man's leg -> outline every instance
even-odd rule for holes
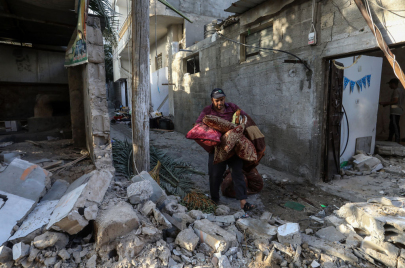
[[[243,164],[243,160],[237,156],[235,155],[227,161],[228,164],[231,169],[231,174],[234,185],[234,187],[236,195],[236,199],[241,201],[241,207],[242,209],[245,203],[246,203],[247,195],[247,189],[246,184],[244,179],[244,175],[242,171]]]
[[[395,133],[394,120],[394,115],[390,114],[390,118],[389,131],[389,136],[387,140],[388,141],[392,141],[392,139]]]
[[[399,123],[400,119],[400,115],[391,115],[395,118],[393,118],[393,122],[395,134],[395,142],[400,143],[400,128]]]
[[[220,186],[223,180],[223,175],[226,169],[226,162],[222,162],[217,164],[213,164],[214,158],[214,154],[209,154],[208,168],[209,172],[210,192],[211,198],[214,202],[218,202],[219,200],[219,192]]]

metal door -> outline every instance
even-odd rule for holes
[[[328,181],[332,180],[335,174],[339,174],[340,170],[340,147],[341,125],[342,118],[343,114],[342,110],[343,84],[343,69],[338,69],[335,65],[344,67],[342,63],[330,61],[329,68],[328,98],[328,102],[327,131],[326,137],[327,139],[326,144],[325,169],[325,176],[324,180]]]

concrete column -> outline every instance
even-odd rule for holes
[[[103,40],[102,35],[99,18],[88,17],[87,22],[87,38],[88,64],[84,66],[82,74],[83,78],[84,88],[83,92],[86,136],[87,138],[87,147],[91,157],[97,168],[102,168],[113,169],[112,164],[112,152],[110,136],[110,122],[108,112],[106,89],[106,82],[104,56]]]
[[[84,114],[83,93],[83,80],[82,73],[84,66],[79,64],[79,66],[69,67],[68,70],[69,95],[70,99],[70,111],[71,119],[72,137],[75,146],[80,147],[86,147],[85,118]]]

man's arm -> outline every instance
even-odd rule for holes
[[[388,105],[390,105],[397,104],[399,99],[398,98],[398,97],[394,98],[393,97],[392,101],[386,102],[380,102],[379,104],[384,106],[384,107]]]
[[[204,108],[202,112],[201,111],[200,115],[195,123],[196,124],[200,123],[204,120],[203,119],[208,112],[207,108],[210,108],[208,107]]]

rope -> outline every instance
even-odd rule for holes
[[[394,56],[394,57],[391,56],[386,49],[386,47],[380,44],[376,35],[376,31],[380,32],[379,33],[382,38],[382,34],[378,27],[375,25],[373,20],[370,7],[369,2],[370,1],[366,0],[367,11],[371,20],[373,27],[373,33],[377,42],[378,45],[383,52],[385,52],[385,54],[393,60],[393,70],[396,77],[401,80],[405,80],[404,76],[403,78],[403,74],[401,71],[401,79],[396,72],[395,68],[395,64],[398,64],[399,69],[401,69],[400,65],[397,63],[395,55]]]
[[[344,70],[349,68],[356,64],[361,57],[363,55],[359,55],[351,65],[347,67],[343,67],[336,64],[334,59],[333,61],[332,59],[332,61],[336,68],[341,69],[339,70]]]

